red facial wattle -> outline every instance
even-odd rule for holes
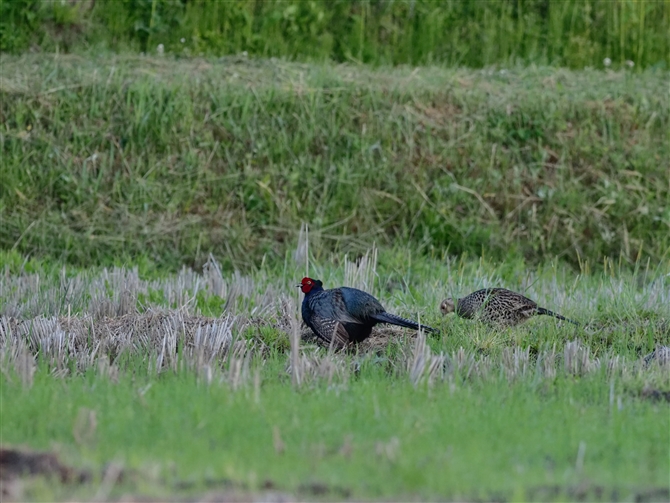
[[[314,280],[310,278],[306,277],[302,279],[301,284],[301,289],[303,293],[307,294],[313,288],[314,284]]]

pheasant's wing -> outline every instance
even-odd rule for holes
[[[348,301],[348,292],[342,291],[346,288],[339,288],[327,291],[328,297],[324,297],[319,310],[323,317],[332,318],[333,321],[337,321],[343,323],[347,323],[362,324],[364,316],[361,315],[362,310],[357,303]]]
[[[349,335],[341,321],[316,315],[311,318],[312,327],[317,336],[324,342],[329,345],[333,345],[334,348],[338,349],[344,347],[349,344]]]
[[[531,316],[536,313],[538,305],[534,301],[522,295],[515,292],[510,292],[504,296],[510,311],[513,311],[521,313],[526,317]]]
[[[362,321],[349,313],[341,289],[332,289],[324,291],[317,296],[313,297],[309,302],[310,309],[313,314],[322,318],[345,323],[360,323]]]
[[[368,293],[358,289],[347,287],[342,287],[338,289],[339,297],[341,299],[343,310],[349,317],[355,323],[364,323],[372,317],[377,314],[385,312],[384,308],[381,304],[375,297]]]

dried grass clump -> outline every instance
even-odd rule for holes
[[[517,347],[505,347],[502,352],[501,359],[501,368],[505,377],[509,381],[513,381],[518,379],[527,377],[531,373],[532,365],[530,354],[530,347],[525,348]]]
[[[426,337],[424,332],[420,330],[415,339],[413,348],[411,353],[411,357],[408,361],[407,370],[410,381],[416,386],[423,382],[430,384],[443,377],[444,373],[445,356],[441,353],[437,355],[433,353],[426,343]]]
[[[303,345],[309,331],[305,331],[293,300],[283,296],[271,317],[250,319],[240,316],[224,315],[218,318],[188,315],[182,310],[150,310],[145,313],[99,318],[93,315],[20,319],[4,316],[0,317],[0,359],[3,369],[12,368],[25,387],[31,386],[38,359],[45,362],[54,376],[63,376],[93,368],[101,375],[116,381],[127,362],[139,359],[148,363],[150,371],[158,373],[168,370],[175,372],[193,371],[206,382],[228,382],[234,389],[255,380],[252,362],[256,355],[267,356],[268,347],[262,337],[241,337],[248,327],[265,326],[286,334],[289,344],[286,367],[294,386],[299,387],[319,382],[346,384],[365,355],[374,354],[388,360],[389,366],[397,377],[405,376],[415,387],[424,383],[431,385],[444,381],[451,383],[500,379],[510,382],[527,379],[553,379],[560,375],[583,376],[602,371],[609,377],[638,373],[645,376],[658,373],[653,369],[666,370],[670,364],[670,350],[663,345],[639,362],[629,362],[621,356],[608,352],[596,357],[588,345],[579,340],[568,341],[562,348],[554,346],[533,354],[530,347],[506,346],[498,353],[460,347],[448,353],[433,351],[423,331],[410,334],[396,327],[376,328],[369,339],[342,352],[317,345]]]
[[[346,386],[350,376],[356,370],[356,365],[352,363],[347,354],[342,352],[337,353],[319,348],[307,348],[299,351],[296,356],[292,356],[286,370],[293,378],[294,386],[299,387],[308,385],[312,385],[323,382],[329,386],[337,385]]]
[[[582,342],[578,340],[574,340],[566,343],[563,353],[563,368],[565,373],[576,376],[580,376],[596,370],[600,367],[600,360],[597,358],[591,358],[589,346],[584,346]]]
[[[113,268],[94,273],[85,272],[69,277],[63,269],[58,280],[42,277],[38,274],[0,275],[0,315],[16,318],[30,318],[74,315],[78,313],[90,315],[96,319],[111,318],[135,314],[148,309],[169,306],[191,315],[198,314],[196,300],[199,292],[220,298],[223,312],[252,316],[263,316],[274,308],[281,293],[278,286],[268,282],[261,287],[257,281],[236,271],[230,277],[224,278],[218,263],[211,255],[201,274],[189,268],[183,267],[178,274],[159,279],[141,279],[137,268]],[[156,295],[161,300],[155,303],[149,300]]]
[[[245,322],[231,315],[226,315],[216,319],[188,315],[180,311],[151,311],[141,314],[129,314],[112,318],[98,318],[93,315],[78,317],[40,317],[24,320],[4,316],[0,318],[0,351],[4,365],[12,365],[28,380],[30,364],[39,355],[55,373],[66,375],[74,362],[79,372],[95,366],[103,373],[109,373],[122,357],[130,358],[153,359],[153,367],[158,373],[166,368],[177,370],[180,364],[193,369],[219,365],[227,356],[234,339],[234,326],[238,331],[244,328]]]

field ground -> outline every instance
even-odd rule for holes
[[[659,69],[570,70],[540,67],[473,70],[293,63],[237,57],[198,59],[81,53],[77,55],[0,55],[0,179],[0,481],[4,498],[44,500],[144,498],[210,500],[269,499],[598,501],[654,501],[670,499],[670,363],[653,350],[670,345],[670,165],[668,71]],[[441,337],[382,327],[356,351],[334,354],[315,345],[299,321],[297,282],[308,272],[329,287],[349,284],[375,294],[389,311],[441,329]],[[513,330],[493,331],[472,322],[439,315],[439,301],[487,286],[505,286],[582,323],[578,328],[543,316]],[[56,474],[61,484],[40,476],[17,478],[23,468]]]
[[[37,500],[136,497],[204,500],[393,499],[536,501],[659,501],[669,497],[670,375],[666,361],[642,358],[670,340],[670,269],[639,266],[634,272],[606,262],[602,271],[578,273],[557,264],[528,269],[519,261],[496,265],[486,261],[414,259],[409,251],[372,251],[355,260],[332,256],[319,267],[310,262],[309,274],[323,279],[327,287],[345,284],[371,290],[391,312],[419,319],[442,330],[441,337],[419,335],[402,329],[380,329],[354,353],[333,354],[298,337],[306,330],[297,321],[298,290],[293,285],[304,275],[307,249],[303,241],[280,270],[265,265],[249,275],[223,273],[212,257],[201,273],[186,268],[174,275],[149,277],[132,268],[59,270],[28,261],[17,271],[16,254],[3,254],[6,272],[0,279],[2,446],[55,453],[74,470],[61,485],[42,478],[2,480],[5,496]],[[579,329],[542,316],[514,330],[492,331],[469,321],[439,316],[439,300],[494,284],[520,290],[546,306],[582,323]]]

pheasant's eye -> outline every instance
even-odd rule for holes
[[[310,285],[313,283],[310,281],[308,281],[307,284]]]

